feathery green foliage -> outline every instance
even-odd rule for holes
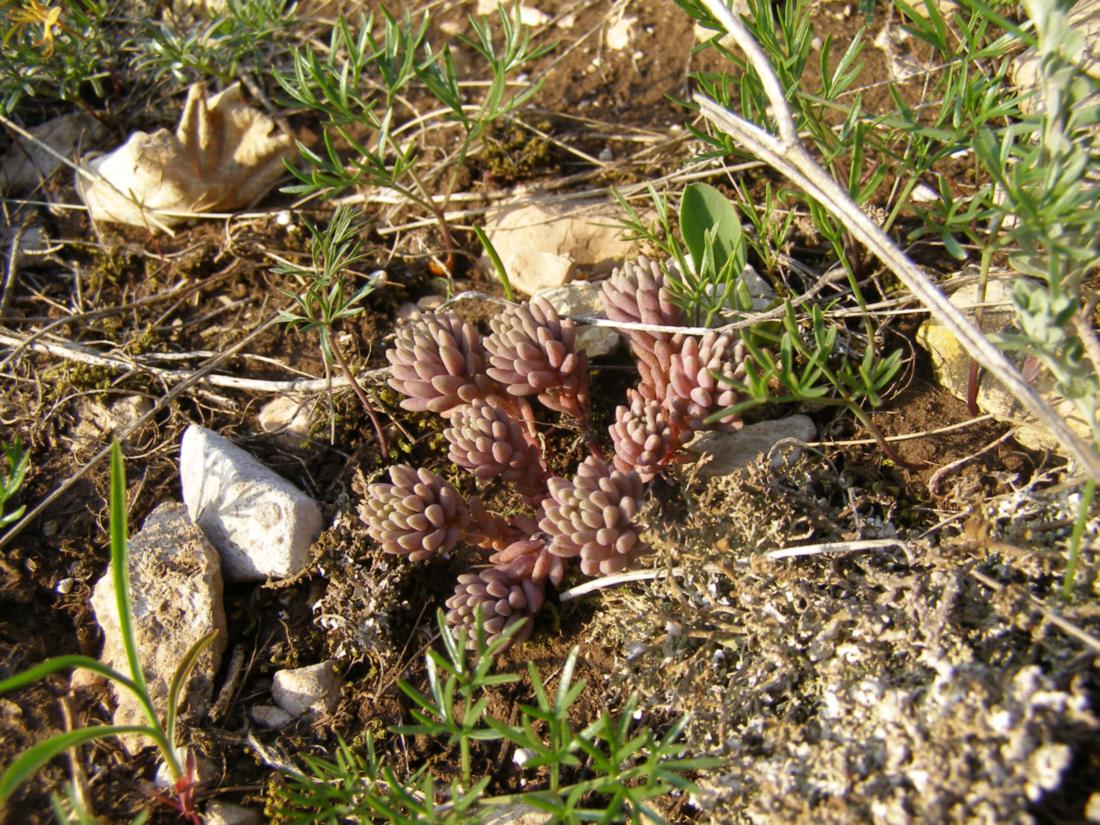
[[[425,767],[403,778],[379,755],[370,736],[361,750],[341,742],[332,761],[308,756],[303,772],[287,774],[274,789],[268,811],[278,823],[343,823],[384,822],[459,823],[480,822],[498,806],[520,803],[549,812],[560,822],[664,821],[649,801],[674,791],[691,791],[690,772],[719,764],[715,759],[683,758],[678,740],[686,719],[674,724],[662,737],[636,722],[636,699],[631,698],[617,714],[605,710],[594,722],[578,730],[570,720],[570,711],[584,690],[584,681],[573,681],[579,652],[575,647],[565,661],[554,692],[531,664],[527,668],[535,703],[520,705],[518,724],[499,719],[488,713],[490,687],[518,682],[518,674],[494,673],[495,658],[522,624],[515,624],[488,644],[479,618],[477,652],[467,652],[464,634],[455,635],[441,611],[437,616],[444,651],[430,651],[427,657],[428,691],[424,693],[403,680],[399,687],[413,702],[413,723],[392,728],[395,733],[428,736],[459,752],[460,776],[444,785]],[[476,775],[473,758],[479,743],[504,740],[517,749],[521,771],[548,770],[546,785],[519,794],[485,798],[484,793],[494,777]]]

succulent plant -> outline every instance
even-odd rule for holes
[[[379,543],[385,552],[408,557],[410,561],[417,562],[449,551],[464,538],[470,525],[470,512],[462,496],[448,483],[434,473],[422,468],[418,469],[405,465],[393,465],[390,469],[391,484],[378,483],[369,485],[366,497],[360,507],[360,517],[367,525],[369,535]]]
[[[487,510],[479,497],[475,496],[467,500],[470,516],[470,524],[466,540],[483,548],[498,551],[503,549],[530,532],[525,525],[518,526],[510,521]]]
[[[613,462],[616,469],[625,472],[634,469],[643,482],[651,480],[661,468],[674,460],[688,434],[684,413],[686,405],[679,397],[673,396],[664,403],[647,399],[631,390],[628,394],[629,406],[617,406],[615,423],[609,428],[615,451]]]
[[[635,522],[644,500],[642,481],[637,472],[616,470],[600,459],[591,455],[581,463],[572,482],[556,477],[550,479],[548,485],[551,496],[542,502],[543,514],[540,526],[552,539],[549,551],[564,558],[580,556],[582,573],[593,576],[619,572],[650,548],[639,537],[639,527]]]
[[[738,393],[728,382],[745,380],[746,374],[744,344],[729,333],[708,332],[700,338],[692,337],[685,340],[680,351],[672,357],[669,369],[669,395],[681,397],[686,405],[684,411],[689,426],[693,429],[701,429],[707,426],[704,422],[707,417],[740,401]],[[722,429],[732,430],[740,428],[743,423],[738,414],[727,414],[712,425]]]
[[[565,566],[563,558],[552,553],[545,538],[529,534],[492,555],[490,560],[495,566],[508,569],[515,574],[538,581],[549,580],[556,586],[560,584],[564,576]]]
[[[518,491],[527,498],[535,500],[545,496],[547,475],[543,467],[541,454],[537,446],[529,441],[522,426],[510,413],[492,400],[475,399],[469,404],[456,408],[453,412],[450,426],[443,432],[450,445],[449,456],[454,463],[470,471],[481,481],[497,478],[514,483]]]
[[[561,320],[551,304],[537,297],[529,305],[510,308],[489,322],[493,333],[484,340],[491,366],[487,370],[488,375],[505,387],[508,393],[514,396],[537,395],[539,401],[551,409],[571,415],[583,423],[588,421],[588,379],[586,354],[575,349],[575,327],[570,319]]]
[[[386,353],[391,366],[389,385],[407,397],[400,402],[403,408],[412,411],[429,411],[446,414],[458,406],[499,391],[485,373],[486,353],[477,329],[453,312],[416,316],[400,326],[393,347]]]
[[[454,595],[446,601],[448,623],[456,627],[465,627],[471,631],[467,639],[467,647],[476,649],[476,639],[472,634],[477,608],[481,608],[484,630],[490,640],[522,618],[531,618],[541,610],[544,603],[544,583],[518,574],[508,568],[490,567],[479,572],[459,575]],[[533,622],[529,621],[511,640],[523,641],[530,635]]]
[[[615,269],[602,286],[602,298],[608,318],[615,321],[679,327],[684,321],[683,314],[673,301],[671,294],[665,284],[665,275],[658,264],[641,256],[636,262],[627,262]],[[640,380],[638,390],[645,399],[661,401],[667,393],[667,377],[672,355],[678,352],[684,340],[684,335],[663,331],[625,330],[638,361]]]

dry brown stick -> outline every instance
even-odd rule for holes
[[[994,377],[1071,452],[1090,477],[1100,481],[1100,455],[1073,430],[1023,377],[1002,351],[996,348],[860,208],[851,199],[848,193],[823,169],[800,141],[783,88],[761,47],[742,22],[721,0],[702,0],[709,11],[735,39],[752,64],[769,99],[779,134],[774,135],[734,114],[704,95],[694,94],[693,100],[712,124],[727,133],[789,179],[843,221],[849,232],[877,257],[929,310],[933,317],[953,333],[963,348]]]
[[[960,430],[977,424],[996,420],[992,414],[985,414],[950,425],[934,429],[884,437],[887,442],[893,443],[919,439]],[[808,447],[835,447],[871,445],[878,443],[875,439],[852,439],[850,440],[826,441],[812,441],[802,442]]]
[[[988,452],[999,446],[1014,434],[1014,430],[1010,429],[980,449],[941,467],[932,475],[928,482],[927,487],[931,495],[935,496],[939,495],[941,483],[946,477]]]
[[[26,226],[22,225],[13,234],[9,248],[9,254],[3,284],[0,290],[0,317],[6,315],[11,300],[18,271],[21,240],[26,230]]]
[[[164,291],[128,303],[97,310],[67,315],[61,318],[18,318],[9,320],[24,322],[39,320],[49,321],[46,325],[30,334],[15,350],[0,361],[0,369],[6,366],[18,354],[20,350],[56,328],[74,323],[81,323],[126,312],[172,299],[181,299],[193,292],[209,286],[230,274],[240,263],[240,259],[235,259],[230,265],[196,283],[182,282]],[[9,319],[5,316],[0,315],[0,324]]]
[[[350,365],[344,356],[333,335],[329,342],[331,352],[338,363],[343,375],[352,388],[371,421],[384,463],[389,463],[389,448],[382,427],[375,411],[363,388],[358,381]]]

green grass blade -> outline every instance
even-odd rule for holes
[[[99,661],[90,657],[74,654],[70,654],[52,658],[0,682],[0,693],[11,691],[32,683],[53,673],[76,668],[83,668],[95,672],[137,694],[137,687],[130,679]]]
[[[100,725],[73,730],[56,736],[35,745],[23,752],[4,772],[0,779],[0,803],[6,802],[18,786],[53,758],[69,748],[86,742],[105,737],[131,733],[150,733],[150,729],[144,726],[128,726]]]
[[[128,548],[125,473],[120,445],[116,439],[112,446],[110,460],[110,561],[116,594],[119,626],[124,648],[134,684],[141,693],[148,695],[147,685],[137,653],[132,621],[128,564]]]
[[[188,650],[176,669],[171,680],[167,700],[165,730],[167,741],[175,749],[175,727],[178,714],[178,707],[181,693],[196,665],[199,657],[214,642],[219,632],[215,629],[196,641]]]
[[[495,270],[507,300],[511,301],[515,300],[513,289],[506,269],[499,255],[484,230],[474,225],[473,230],[486,252]]]

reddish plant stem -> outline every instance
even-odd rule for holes
[[[382,457],[384,462],[389,462],[389,452],[387,442],[379,420],[365,392],[355,376],[350,366],[344,357],[339,346],[335,340],[335,335],[330,335],[330,348],[334,357],[372,422]]]

